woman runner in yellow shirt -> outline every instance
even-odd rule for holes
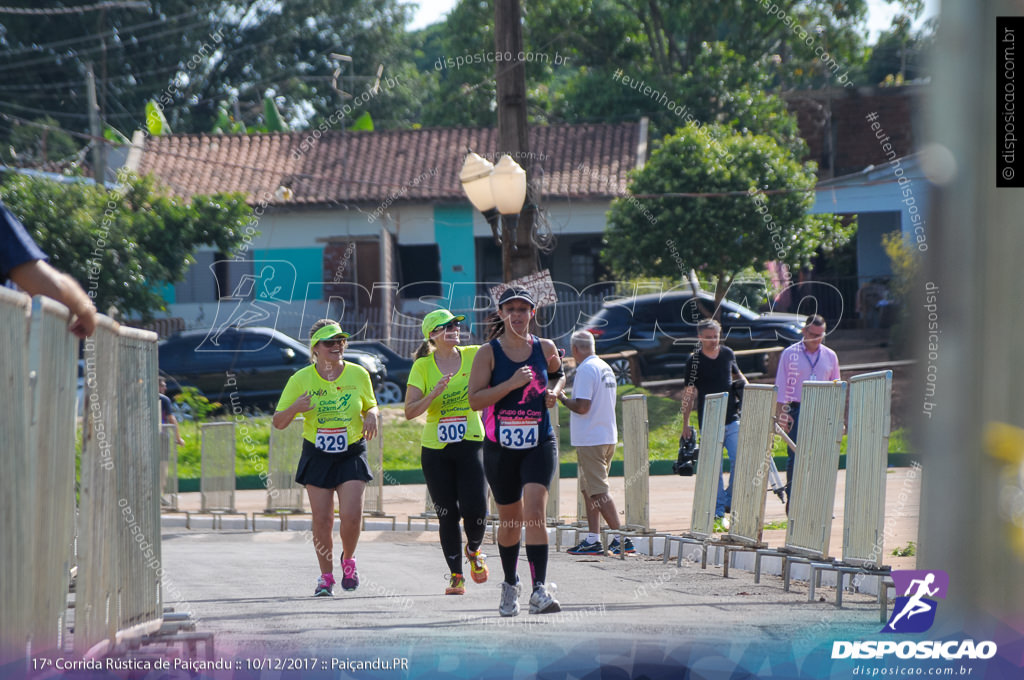
[[[296,482],[305,486],[311,507],[314,545],[321,572],[314,596],[333,596],[333,546],[334,496],[338,497],[342,554],[342,588],[350,592],[360,585],[354,555],[360,535],[365,483],[373,479],[366,456],[366,442],[378,434],[378,410],[369,375],[361,366],[342,360],[348,336],[337,323],[323,318],[311,327],[311,364],[293,374],[284,388],[272,421],[275,428],[284,430],[299,413],[304,415],[302,453],[297,467]]]
[[[440,541],[449,570],[448,596],[465,594],[465,582],[462,566],[462,543],[459,522],[461,516],[467,540],[465,553],[470,565],[472,579],[479,584],[487,581],[488,569],[480,549],[486,530],[486,487],[482,456],[483,428],[479,414],[469,407],[467,392],[469,375],[478,346],[460,347],[460,323],[466,317],[453,315],[449,310],[439,309],[428,313],[421,324],[424,339],[409,375],[405,407],[406,419],[413,419],[425,412],[428,418],[421,437],[421,463],[428,490],[438,516]]]

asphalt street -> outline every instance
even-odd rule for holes
[[[194,614],[197,631],[215,633],[215,657],[237,660],[236,670],[289,670],[280,664],[313,666],[336,677],[429,677],[448,668],[451,677],[559,677],[564,668],[619,668],[634,678],[639,665],[655,665],[647,677],[662,676],[660,671],[707,666],[765,672],[774,667],[789,667],[834,637],[848,638],[878,632],[878,604],[873,596],[847,593],[842,610],[833,606],[834,590],[824,589],[818,601],[807,603],[807,583],[795,582],[791,593],[784,592],[779,576],[766,576],[755,586],[751,572],[735,569],[724,579],[721,570],[684,561],[682,568],[645,555],[619,558],[551,553],[548,581],[556,584],[561,614],[529,615],[527,587],[519,600],[523,611],[515,618],[499,617],[500,566],[495,545],[484,542],[492,578],[484,585],[469,582],[464,596],[445,596],[447,570],[434,532],[366,532],[357,551],[361,584],[355,592],[337,590],[334,598],[311,597],[318,572],[307,532],[202,532],[165,529],[163,543],[165,605]],[[395,669],[345,675],[358,661],[377,658],[398,664]],[[529,572],[524,553],[520,558],[519,575],[528,584]]]

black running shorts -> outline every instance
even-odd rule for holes
[[[527,449],[509,449],[489,440],[484,440],[484,466],[485,474],[496,503],[503,506],[521,500],[523,487],[526,483],[537,483],[549,488],[557,467],[557,449],[554,438],[550,437],[540,442],[537,446]]]

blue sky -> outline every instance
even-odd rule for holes
[[[456,4],[458,0],[422,0],[412,22],[409,27],[412,30],[421,28],[441,20]],[[889,26],[892,17],[895,13],[895,8],[882,0],[868,0],[869,10],[868,28],[872,39]],[[939,0],[925,0],[925,10],[922,17],[922,21],[938,13]]]

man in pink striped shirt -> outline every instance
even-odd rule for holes
[[[826,322],[819,314],[808,317],[802,332],[803,340],[788,347],[781,353],[775,381],[777,392],[776,420],[795,443],[797,439],[802,386],[805,381],[831,381],[840,379],[839,361],[835,352],[822,344],[826,331]],[[791,481],[795,465],[796,450],[788,446],[786,495],[787,499],[786,510],[788,515]]]

